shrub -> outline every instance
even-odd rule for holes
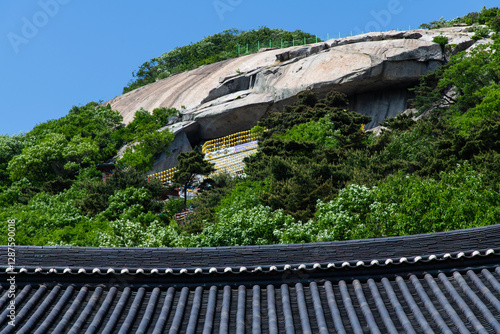
[[[489,36],[490,31],[487,27],[481,26],[476,26],[474,29],[475,34],[472,37],[472,39],[476,40],[476,41],[481,39],[488,38]]]
[[[292,217],[286,214],[281,210],[272,211],[270,208],[259,204],[259,205],[249,208],[243,208],[236,211],[230,216],[224,215],[218,216],[219,222],[216,224],[208,224],[201,233],[193,237],[190,241],[190,246],[208,246],[257,245],[274,244],[278,243],[279,239],[274,233],[274,231],[283,229],[286,224],[294,221]]]
[[[181,211],[184,205],[184,200],[180,198],[174,199],[176,198],[169,198],[165,203],[164,210],[161,215],[164,215],[169,218],[172,218],[177,212]]]
[[[10,187],[5,187],[7,186],[0,187],[0,207],[3,206],[13,205],[17,203],[27,204],[30,199],[37,193],[41,190],[40,189],[32,186],[31,182],[27,178],[23,178],[18,181],[13,182]]]
[[[8,186],[11,182],[9,175],[6,170],[8,164],[11,159],[15,156],[21,153],[27,142],[26,136],[24,134],[11,136],[7,135],[0,135],[0,186],[3,185]]]
[[[454,124],[465,134],[468,132],[472,125],[480,123],[483,119],[490,118],[500,112],[500,85],[495,84],[479,89],[479,91],[475,94],[481,98],[481,102],[461,115],[456,115],[453,119]]]
[[[433,38],[433,42],[438,44],[442,46],[443,47],[447,44],[449,40],[448,37],[440,35],[441,36],[436,36]]]
[[[259,193],[263,190],[268,188],[267,184],[260,182],[243,181],[237,185],[216,209],[216,223],[211,223],[205,222],[205,227],[201,233],[185,240],[185,245],[196,246],[218,246],[241,245],[252,245],[273,244],[278,243],[280,239],[274,232],[283,229],[285,225],[290,224],[294,221],[292,217],[286,214],[281,210],[272,211],[270,208],[262,205],[259,200]]]
[[[325,203],[319,200],[317,206],[317,211],[315,215],[316,223],[320,230],[324,230],[321,237],[322,241],[333,240],[344,240],[355,239],[361,234],[358,230],[362,228],[367,219],[367,216],[369,212],[370,204],[373,203],[373,191],[366,187],[353,184],[339,191],[338,196],[332,201]]]
[[[111,231],[107,232],[103,232],[99,234],[99,247],[166,247],[173,246],[174,241],[178,236],[177,232],[174,225],[166,227],[156,220],[152,222],[146,227],[142,226],[140,223],[127,220],[118,220],[110,223]]]
[[[327,115],[326,117],[321,118],[317,121],[312,121],[295,125],[293,128],[288,130],[284,135],[280,136],[281,139],[287,140],[311,142],[322,147],[339,147],[339,142],[337,138],[340,134],[340,130],[335,130],[335,125]]]
[[[311,220],[302,226],[288,222],[287,227],[278,233],[282,241],[303,241],[307,242],[364,238],[436,232],[496,224],[500,216],[500,193],[498,189],[490,188],[481,174],[473,170],[468,162],[457,166],[455,170],[447,173],[440,173],[440,180],[399,173],[380,182],[377,187],[368,188],[363,186],[351,185],[341,190],[334,200],[327,202],[318,201],[315,220]]]
[[[109,220],[114,220],[119,218],[138,216],[143,213],[151,200],[151,192],[144,188],[127,187],[126,189],[116,191],[115,194],[109,197],[109,204],[106,210],[100,213]]]
[[[498,15],[492,19],[489,24],[489,25],[493,31],[498,32],[496,33],[500,32],[500,15]]]
[[[93,216],[105,210],[109,204],[108,199],[118,191],[133,187],[138,189],[143,188],[148,189],[151,193],[151,198],[157,200],[162,197],[164,190],[160,182],[156,180],[148,182],[144,174],[133,168],[126,168],[128,169],[117,170],[104,182],[99,178],[86,179],[75,184],[87,190],[87,196],[84,197],[79,204],[84,212]],[[89,175],[93,175],[90,171]]]
[[[374,230],[378,228],[383,231],[382,235],[400,235],[435,232],[495,224],[500,214],[500,193],[488,187],[482,175],[474,171],[468,162],[457,166],[455,170],[447,173],[440,173],[440,180],[398,174],[379,184],[375,192],[376,201],[372,208],[373,212],[369,217]],[[381,216],[380,213],[387,210],[388,207],[393,211],[389,214]],[[381,228],[382,222],[386,226]]]

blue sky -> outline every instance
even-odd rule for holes
[[[451,19],[485,7],[498,6],[498,1],[488,0],[357,0],[350,1],[244,0],[190,0],[180,1],[158,0],[128,1],[120,0],[1,0],[0,8],[0,134],[15,134],[31,130],[36,124],[64,116],[73,105],[84,105],[91,101],[106,101],[121,94],[123,88],[132,77],[132,72],[144,62],[176,47],[196,42],[207,36],[232,28],[243,30],[257,29],[261,26],[291,30],[299,29],[317,35],[321,39],[369,30],[380,30],[417,28],[421,23],[427,23],[440,18]]]

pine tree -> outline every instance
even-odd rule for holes
[[[187,190],[189,186],[191,186],[195,179],[195,175],[207,175],[215,170],[212,163],[205,161],[203,153],[195,148],[193,151],[181,153],[178,157],[179,164],[173,178],[174,182],[179,185],[184,186],[185,193],[184,204],[184,208],[186,207],[187,197]]]

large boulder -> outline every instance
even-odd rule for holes
[[[185,132],[181,131],[181,132],[176,133],[174,139],[172,143],[169,147],[167,152],[163,152],[156,159],[152,169],[148,174],[149,175],[169,169],[177,166],[178,162],[177,158],[180,153],[192,151],[193,149],[187,136]]]
[[[414,85],[420,76],[439,67],[445,58],[444,49],[432,41],[433,37],[440,35],[447,36],[456,49],[468,49],[474,42],[469,28],[458,27],[429,31],[423,30],[404,32],[371,33],[286,49],[271,49],[253,54],[208,65],[161,80],[118,97],[108,102],[116,110],[122,114],[126,123],[131,121],[136,110],[143,108],[150,111],[159,107],[174,107],[182,111],[184,121],[193,121],[198,125],[197,140],[208,140],[251,128],[269,110],[281,109],[285,104],[292,103],[301,91],[312,90],[322,97],[332,90],[344,92],[349,96],[352,109],[373,118],[366,128],[377,126],[385,118],[395,116],[407,108],[408,93],[407,88]]]
[[[152,169],[148,174],[149,175],[178,166],[178,162],[177,158],[180,153],[188,152],[194,150],[188,137],[195,138],[197,135],[199,129],[199,125],[195,122],[191,121],[185,121],[170,125],[167,126],[159,130],[170,130],[174,135],[174,139],[166,152],[162,152],[156,159]]]

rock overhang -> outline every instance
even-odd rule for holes
[[[107,102],[122,114],[126,123],[131,121],[136,110],[143,108],[150,111],[158,107],[174,107],[185,110],[183,120],[191,120],[199,124],[199,139],[208,140],[229,134],[228,126],[240,130],[250,129],[268,110],[280,110],[283,105],[294,101],[301,91],[312,90],[322,97],[332,90],[344,92],[353,100],[360,99],[359,95],[389,91],[398,88],[405,89],[416,84],[420,76],[438,68],[445,59],[444,48],[432,41],[435,36],[445,35],[456,49],[467,49],[475,42],[468,26],[434,30],[395,31],[366,34],[285,49],[272,49],[203,66],[188,72],[180,73],[133,91]],[[407,101],[388,101],[393,107],[389,113],[386,109],[387,101],[370,101],[373,107],[362,112],[375,119],[366,128],[375,126],[386,116],[394,116],[403,111]],[[406,99],[409,94],[396,94],[393,98]]]

